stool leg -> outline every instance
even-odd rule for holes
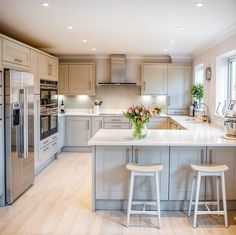
[[[201,178],[201,174],[199,171],[197,174],[197,182],[196,195],[195,204],[194,215],[194,219],[193,226],[195,229],[197,220],[198,208],[199,199],[200,189]]]
[[[228,226],[227,210],[226,195],[225,183],[225,179],[224,172],[221,173],[222,190],[223,206],[224,213],[225,227],[229,227]]]
[[[192,206],[193,196],[195,184],[195,177],[194,175],[192,182],[191,197],[190,195],[189,209],[188,215],[190,218]]]
[[[216,176],[216,184],[217,198],[217,211],[220,211],[220,206],[219,191],[219,180],[220,180],[219,176]],[[219,214],[218,215],[219,217]]]
[[[159,230],[161,227],[161,221],[160,216],[161,218],[160,209],[160,198],[159,183],[159,179],[158,172],[155,172],[155,178],[156,188],[156,192],[157,196],[156,194],[157,205],[158,221]]]
[[[133,189],[134,181],[134,173],[135,172],[131,171],[130,183],[129,194],[128,204],[127,213],[127,227],[129,226],[130,216],[130,214],[132,206]]]

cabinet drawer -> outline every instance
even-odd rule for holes
[[[112,122],[107,122],[105,123],[104,124],[104,129],[128,129],[130,128],[130,124],[129,123],[125,123],[117,122],[118,123]]]
[[[123,116],[111,116],[107,117],[104,117],[104,122],[116,122],[114,123],[120,122],[125,123],[129,123],[129,120]]]
[[[50,144],[40,149],[40,157],[41,163],[42,163],[48,160],[49,159],[58,152],[58,143],[59,142],[55,141]]]
[[[3,39],[3,59],[4,61],[12,63],[26,66],[30,66],[30,49],[27,48],[23,46],[5,39]]]

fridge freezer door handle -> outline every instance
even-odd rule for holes
[[[28,111],[28,89],[24,89],[24,157],[25,159],[28,158],[28,114],[29,116]]]

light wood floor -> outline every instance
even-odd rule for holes
[[[236,212],[229,212],[229,219],[230,227],[226,230],[223,225],[223,217],[217,217],[204,216],[199,219],[199,228],[193,229],[185,213],[181,212],[162,212],[162,224],[163,228],[160,230],[154,227],[156,221],[156,217],[147,217],[135,216],[131,218],[131,223],[137,226],[127,228],[124,226],[126,219],[126,214],[119,211],[100,211],[95,213],[91,212],[91,154],[63,153],[59,159],[55,161],[35,179],[35,184],[21,197],[11,206],[0,209],[0,234],[7,235],[16,235],[20,234],[25,235],[39,235],[43,234],[47,235],[62,234],[60,235],[79,234],[98,234],[102,235],[115,234],[119,235],[126,234],[130,234],[137,235],[146,234],[150,235],[154,234],[171,235],[205,235],[212,234],[217,235],[236,234]]]

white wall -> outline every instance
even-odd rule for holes
[[[201,64],[203,63],[205,67],[211,67],[212,73],[212,77],[211,81],[207,81],[204,79],[205,94],[204,95],[204,102],[208,104],[210,108],[211,116],[211,120],[215,121],[213,116],[216,109],[216,103],[215,105],[216,95],[216,63],[217,57],[218,57],[231,51],[236,49],[236,35],[235,35],[225,40],[220,42],[214,46],[210,48],[195,56],[194,55],[193,62],[193,72],[196,65]]]

